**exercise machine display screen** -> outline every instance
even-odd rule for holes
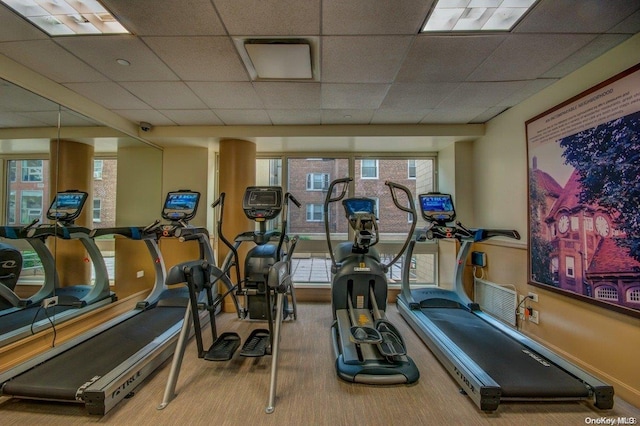
[[[70,222],[77,218],[81,213],[85,202],[88,196],[87,192],[79,191],[68,191],[57,193],[47,212],[47,218],[51,220],[60,220]]]
[[[252,220],[260,221],[273,219],[279,214],[282,209],[282,188],[275,186],[253,186],[246,189],[243,201],[243,208],[247,217]]]
[[[440,223],[452,221],[455,217],[455,211],[452,199],[450,194],[433,193],[419,194],[420,206],[423,218],[427,221],[432,222],[440,222]]]
[[[167,194],[162,213],[162,217],[167,220],[190,220],[195,216],[200,196],[200,192],[190,191],[175,191]]]
[[[358,213],[363,213],[374,214],[375,200],[368,198],[349,198],[342,201],[347,216],[352,216]]]

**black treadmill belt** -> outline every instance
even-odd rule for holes
[[[503,398],[529,398],[533,399],[556,398],[577,398],[588,397],[589,393],[585,384],[528,348],[490,325],[472,313],[462,309],[434,308],[423,308],[422,312],[432,321],[464,352],[501,386]]]
[[[116,325],[38,366],[7,382],[3,388],[3,394],[21,397],[73,401],[77,391],[81,386],[96,377],[105,375],[179,321],[184,318],[185,307],[156,307],[142,312]]]

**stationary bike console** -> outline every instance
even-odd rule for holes
[[[169,192],[165,200],[162,212],[162,218],[174,222],[182,221],[187,222],[191,220],[196,214],[200,196],[199,192],[184,190]]]
[[[58,192],[55,197],[52,203],[47,211],[46,215],[49,220],[59,221],[66,224],[73,224],[74,220],[81,214],[84,204],[88,196],[88,193],[83,191],[70,190],[63,192]]]

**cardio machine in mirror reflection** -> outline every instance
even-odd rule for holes
[[[117,180],[127,181],[126,167],[117,168],[118,163],[130,164],[142,161],[150,179],[161,182],[162,151],[116,131],[101,126],[93,120],[5,80],[0,80],[0,171],[6,184],[0,188],[0,200],[4,200],[0,222],[0,372],[11,360],[13,348],[26,343],[32,335],[47,335],[46,341],[54,345],[56,332],[59,340],[64,338],[64,323],[94,310],[93,303],[76,303],[68,309],[72,314],[60,315],[68,290],[59,290],[80,283],[87,285],[86,291],[92,292],[97,282],[106,282],[108,296],[98,307],[119,297],[112,294],[118,287],[114,274],[115,242],[113,238],[90,240],[65,228],[65,221],[55,217],[47,219],[47,211],[58,192],[76,188],[67,187],[71,174],[79,168],[64,166],[75,159],[62,157],[59,144],[65,140],[86,148],[94,161],[84,173],[90,174],[85,180],[91,188],[80,188],[88,193],[80,216],[74,219],[75,231],[115,225],[118,209],[116,203]],[[161,187],[126,188],[117,198],[126,201],[140,199],[154,207],[161,203]],[[147,212],[143,207],[127,217],[133,222],[147,222],[157,214],[154,208]],[[65,277],[65,270],[83,269],[83,278]],[[29,315],[32,320],[16,321],[19,312],[35,307]],[[64,251],[67,244],[77,245],[76,254],[70,257]],[[103,261],[94,265],[96,257],[104,257]],[[87,249],[87,245],[94,245],[97,252]],[[76,241],[65,241],[73,234]]]

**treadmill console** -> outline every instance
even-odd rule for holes
[[[283,197],[282,188],[277,186],[251,186],[246,189],[243,201],[243,207],[245,214],[248,218],[257,222],[262,222],[273,219],[279,215],[282,209]]]
[[[165,220],[169,220],[174,222],[179,221],[189,221],[195,216],[197,209],[200,196],[199,192],[187,190],[181,190],[179,191],[174,191],[167,194],[162,212],[162,216]]]
[[[84,205],[88,196],[88,193],[83,191],[70,190],[63,192],[58,192],[55,197],[46,213],[46,217],[50,220],[60,221],[67,224],[72,224],[75,219],[81,214]]]
[[[456,216],[452,198],[450,194],[435,193],[419,194],[419,202],[422,216],[426,221],[443,225],[454,220]]]

